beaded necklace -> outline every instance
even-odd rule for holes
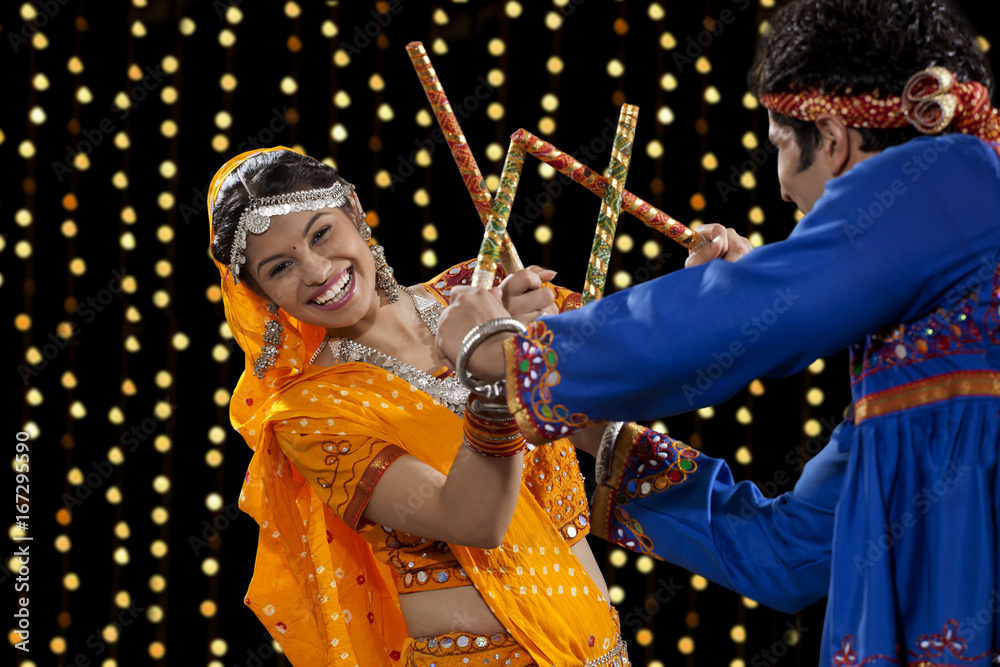
[[[339,363],[361,362],[381,368],[407,381],[411,384],[439,401],[455,414],[461,416],[464,412],[465,405],[469,392],[454,375],[444,378],[439,378],[402,361],[393,356],[347,338],[341,338],[338,347],[337,357]],[[418,315],[428,328],[432,335],[436,335],[443,306],[426,298],[420,297],[407,287],[400,286],[411,297]],[[309,363],[314,363],[332,337],[327,333]]]

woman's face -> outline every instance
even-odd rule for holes
[[[316,211],[305,211],[271,217],[269,229],[260,235],[248,234],[245,270],[249,269],[265,293],[284,311],[297,319],[329,329],[342,329],[353,325],[378,307],[374,258],[350,216],[341,208],[326,208]]]

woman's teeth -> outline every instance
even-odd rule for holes
[[[353,278],[353,269],[348,269],[334,285],[325,293],[313,301],[318,305],[325,305],[339,301],[347,294]]]

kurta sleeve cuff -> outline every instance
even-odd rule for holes
[[[553,346],[553,334],[541,320],[528,324],[528,333],[515,335],[504,342],[507,396],[508,408],[516,420],[522,433],[529,442],[536,444],[546,443],[568,435],[595,422],[583,413],[572,412],[571,407],[561,404],[558,399],[558,391],[561,378],[558,368],[558,355]]]
[[[638,521],[628,514],[628,504],[650,494],[684,482],[688,475],[696,471],[699,452],[680,442],[634,423],[629,423],[622,427],[615,444],[608,473],[604,483],[599,484],[592,500],[591,533],[630,550],[662,559],[655,551],[656,546]]]

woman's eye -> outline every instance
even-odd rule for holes
[[[318,242],[320,239],[326,235],[326,233],[331,227],[327,226],[317,231],[314,237],[314,242]]]
[[[273,268],[269,275],[272,278],[283,272],[288,263],[287,262],[283,262]]]

